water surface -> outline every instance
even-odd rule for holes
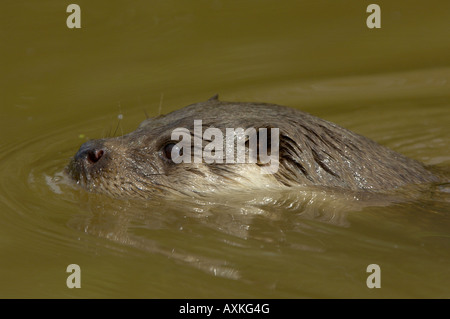
[[[120,135],[134,130],[146,116],[156,116],[205,99],[219,92],[222,100],[270,102],[294,107],[334,122],[433,167],[448,172],[450,132],[450,26],[448,21],[449,1],[376,2],[382,7],[382,29],[370,30],[365,26],[366,4],[351,1],[153,1],[139,2],[77,1],[82,10],[82,29],[67,30],[65,3],[57,1],[15,1],[2,4],[1,28],[0,125],[0,297],[87,298],[117,297],[160,298],[399,298],[449,298],[450,292],[450,197],[448,184],[406,188],[392,198],[377,199],[369,203],[346,194],[306,190],[280,194],[245,194],[231,198],[223,196],[202,200],[185,199],[178,202],[152,201],[122,201],[67,186],[61,173],[80,145],[88,139]],[[82,268],[82,289],[68,289],[66,267],[74,262]],[[375,263],[381,267],[381,289],[368,289],[366,266]]]

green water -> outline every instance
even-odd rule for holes
[[[408,156],[446,171],[450,165],[450,30],[448,1],[373,1],[381,6],[382,29],[367,29],[367,1],[202,1],[77,1],[81,8],[81,29],[67,29],[65,1],[9,1],[1,5],[0,22],[0,297],[85,298],[218,298],[450,298],[450,199],[448,186],[434,186],[414,191],[406,200],[386,205],[355,206],[351,199],[335,199],[332,194],[304,193],[297,202],[288,194],[274,195],[254,194],[255,199],[217,198],[211,201],[149,202],[119,201],[62,184],[61,172],[82,143],[89,139],[122,134],[134,130],[145,117],[169,112],[219,93],[222,100],[270,102],[295,107],[344,126]],[[66,267],[74,263],[81,266],[81,289],[68,289]],[[366,284],[368,264],[378,264],[381,269],[381,288],[369,289]]]

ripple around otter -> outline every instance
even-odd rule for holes
[[[345,273],[365,273],[354,267],[380,260],[395,274],[404,270],[394,270],[407,255],[412,263],[405,276],[415,276],[420,266],[440,273],[445,270],[450,256],[443,249],[449,243],[445,235],[450,224],[448,209],[449,198],[445,186],[405,189],[389,195],[366,196],[320,189],[305,189],[294,192],[237,194],[193,199],[142,201],[124,201],[97,194],[90,194],[74,185],[65,177],[63,170],[78,141],[69,146],[67,141],[77,135],[75,127],[69,127],[12,145],[4,145],[2,151],[1,184],[2,220],[8,227],[8,233],[15,233],[15,246],[29,250],[29,242],[33,242],[34,251],[27,253],[32,256],[43,255],[49,260],[56,256],[69,264],[74,258],[91,265],[98,264],[95,274],[101,278],[88,289],[90,295],[114,294],[124,282],[134,277],[129,274],[113,277],[114,269],[128,269],[126,260],[131,260],[134,266],[151,286],[138,285],[141,294],[177,297],[177,292],[167,288],[182,279],[187,285],[198,286],[194,295],[204,296],[203,284],[198,285],[199,280],[213,284],[215,277],[233,281],[232,287],[235,296],[332,296],[315,278],[323,277],[323,268],[332,273],[332,278],[348,288],[350,296],[355,288],[343,277],[339,277],[340,269],[346,269]],[[411,135],[406,144],[399,138],[397,146],[408,145],[408,150],[420,152],[420,138],[415,148]],[[443,294],[447,289],[430,283],[423,293]],[[430,131],[426,135],[440,145],[440,131]],[[150,278],[150,274],[159,274],[169,268],[173,278],[163,277]],[[437,263],[421,258],[431,254],[442,261]],[[241,294],[235,292],[235,288],[242,285],[248,288]],[[217,295],[231,293],[222,288],[217,290]],[[56,267],[50,261],[40,267]]]

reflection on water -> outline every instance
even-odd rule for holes
[[[214,194],[197,198],[172,200],[157,199],[150,201],[133,200],[129,201],[111,199],[99,194],[85,194],[83,190],[78,189],[80,197],[72,200],[76,205],[82,203],[82,208],[85,213],[72,216],[68,222],[69,227],[96,237],[104,238],[150,254],[159,254],[184,265],[196,268],[214,276],[243,281],[248,283],[249,279],[241,271],[232,248],[253,249],[257,246],[276,250],[281,245],[286,245],[294,250],[326,254],[327,250],[325,246],[311,239],[320,234],[330,232],[325,229],[315,227],[316,222],[342,227],[350,227],[347,216],[368,207],[388,207],[392,205],[419,200],[424,190],[436,189],[434,186],[426,185],[419,186],[415,185],[389,194],[341,191],[334,189],[306,189],[298,188],[291,191],[267,192],[269,191],[228,194]],[[54,178],[45,177],[49,187],[56,193],[70,192],[74,185],[65,174],[56,173]],[[193,248],[190,242],[192,236],[197,237],[195,241],[202,241],[202,245],[209,248],[208,240],[213,236],[216,241],[220,239],[218,245],[211,247],[215,252]],[[293,242],[287,242],[285,233],[296,233],[303,239]],[[222,255],[221,251],[229,251]],[[205,227],[210,230],[204,232]]]

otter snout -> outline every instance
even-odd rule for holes
[[[87,142],[86,142],[81,146],[79,150],[76,154],[74,158],[77,161],[84,162],[88,165],[94,165],[102,159],[105,154],[104,146],[103,143],[97,140],[92,140]]]
[[[83,143],[80,148],[71,161],[68,167],[68,170],[71,176],[79,183],[85,184],[87,180],[101,172],[105,168],[108,156],[108,152],[104,145],[103,140],[93,140]]]

